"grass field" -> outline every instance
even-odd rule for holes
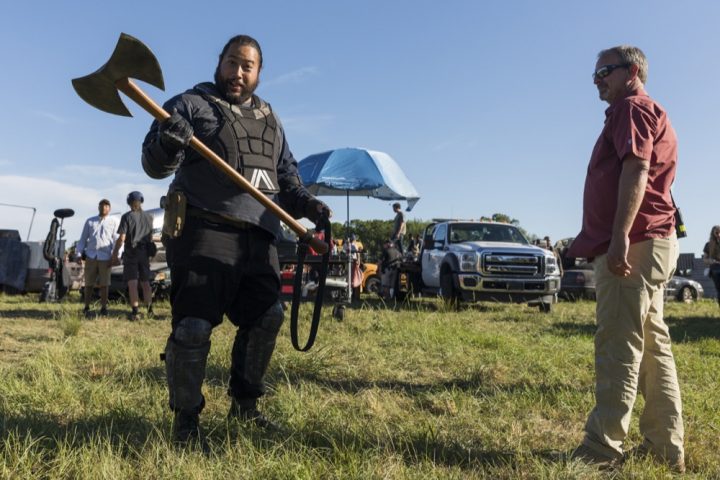
[[[164,367],[159,358],[169,332],[169,304],[155,307],[162,320],[125,321],[126,305],[111,305],[111,318],[81,321],[79,298],[60,305],[37,304],[34,297],[0,296],[0,478],[49,478],[237,479],[242,478],[400,479],[407,478],[438,479],[491,478],[500,479],[671,478],[668,470],[647,460],[632,460],[613,473],[602,473],[562,457],[581,440],[583,423],[593,404],[593,359],[594,303],[560,303],[549,316],[523,305],[481,304],[455,312],[444,309],[438,301],[425,300],[387,309],[371,303],[347,311],[344,322],[333,321],[327,307],[315,347],[307,354],[292,350],[286,321],[268,374],[269,392],[260,404],[263,410],[286,427],[283,433],[267,434],[255,428],[226,422],[229,355],[234,332],[227,321],[214,332],[204,391],[208,404],[201,418],[210,443],[211,453],[175,449],[169,440],[172,417],[167,407]],[[707,300],[693,304],[668,303],[666,308],[684,397],[688,478],[720,479],[720,310],[714,302]],[[629,439],[630,448],[640,442],[636,414]]]

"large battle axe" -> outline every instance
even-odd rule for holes
[[[156,103],[131,81],[130,77],[144,81],[164,91],[164,83],[161,68],[156,58],[150,49],[139,40],[122,32],[114,51],[107,63],[90,75],[72,80],[73,87],[81,98],[91,105],[105,112],[125,116],[133,116],[124,105],[117,89],[129,97],[161,123],[171,115]],[[323,253],[328,252],[328,244],[312,236],[311,232],[256,188],[226,162],[194,136],[190,139],[190,146],[223,172],[241,188],[248,193],[286,224],[305,242],[318,252]]]

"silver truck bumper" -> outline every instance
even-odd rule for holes
[[[472,273],[457,273],[459,289],[463,290],[481,293],[507,293],[547,295],[557,293],[560,288],[560,276],[555,276],[549,277],[545,279],[532,279],[502,278],[498,277],[488,278]]]

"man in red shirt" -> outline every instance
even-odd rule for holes
[[[593,150],[585,184],[582,230],[569,249],[569,256],[594,258],[597,302],[597,331],[595,339],[596,403],[586,422],[584,440],[572,456],[600,466],[611,466],[623,459],[623,444],[627,435],[632,411],[638,389],[645,398],[645,408],[640,419],[640,429],[645,441],[635,451],[666,462],[677,471],[684,471],[682,405],[668,329],[663,319],[664,285],[674,272],[678,256],[674,217],[675,209],[669,190],[675,176],[677,157],[677,138],[664,109],[647,95],[643,87],[647,77],[647,59],[637,47],[619,46],[600,52],[593,77],[600,99],[608,103],[604,128]]]

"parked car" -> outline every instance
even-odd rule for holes
[[[673,276],[666,286],[665,293],[665,300],[675,299],[675,300],[687,303],[691,303],[700,299],[703,297],[704,293],[703,287],[699,282],[686,278],[678,276]]]
[[[593,269],[574,268],[565,271],[562,278],[560,297],[569,300],[588,299],[595,300],[595,280]],[[703,298],[704,292],[702,285],[696,281],[686,278],[678,276],[673,276],[667,284],[665,290],[665,300],[675,300],[687,303]]]
[[[573,301],[583,299],[595,300],[596,296],[594,270],[589,266],[585,268],[577,267],[565,270],[562,277],[559,297],[564,299]]]

